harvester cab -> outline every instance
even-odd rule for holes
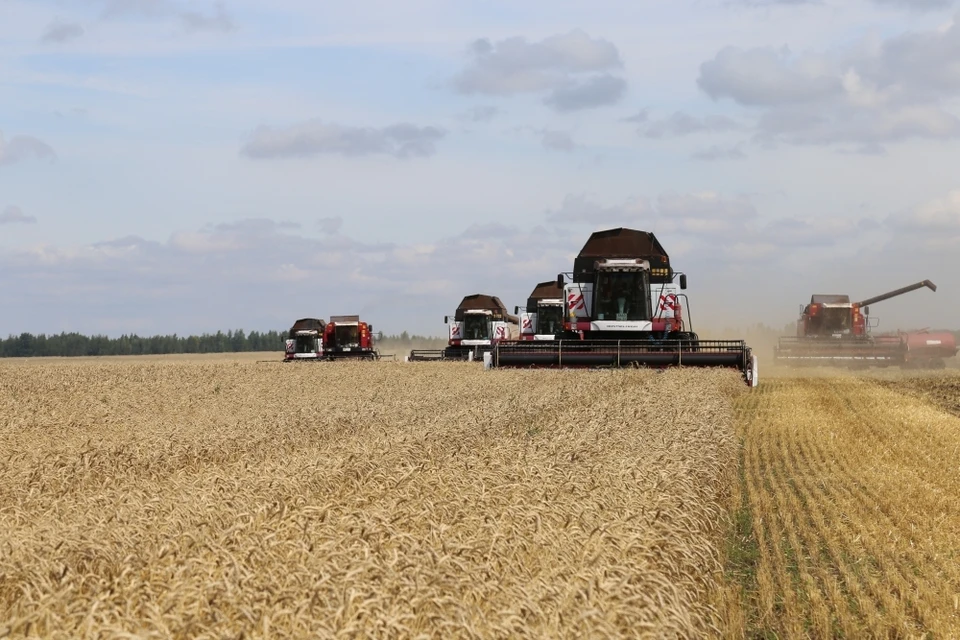
[[[525,307],[515,307],[514,313],[519,317],[520,331],[520,338],[524,340],[555,340],[561,332],[564,314],[563,307],[563,288],[554,281],[538,283],[528,298]]]
[[[866,335],[867,331],[866,319],[856,304],[851,302],[848,295],[830,295],[816,294],[811,297],[810,303],[803,308],[798,324],[798,336],[811,336],[825,338],[843,339],[847,337],[861,337]]]
[[[297,319],[290,329],[285,344],[284,361],[319,360],[324,357],[324,350],[322,338],[326,324],[322,319],[312,318]]]
[[[379,354],[374,345],[373,327],[369,323],[362,321],[358,315],[332,316],[323,333],[323,345],[325,358],[330,360],[341,359],[379,359]]]
[[[687,280],[685,275],[673,271],[668,255],[653,233],[623,228],[593,232],[575,260],[570,282],[565,282],[564,273],[558,275],[556,286],[562,291],[563,315],[561,329],[554,341],[503,341],[496,345],[490,359],[491,367],[600,367],[647,366],[660,368],[679,365],[728,367],[738,369],[750,386],[757,386],[757,360],[743,341],[703,341],[690,329],[682,314]]]

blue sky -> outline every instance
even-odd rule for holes
[[[442,318],[468,293],[483,292],[520,304],[535,284],[572,267],[572,257],[594,229],[622,225],[654,231],[690,278],[696,328],[789,322],[814,290],[866,296],[929,277],[941,287],[875,307],[882,328],[960,325],[960,186],[955,169],[960,122],[960,32],[950,0],[702,0],[678,3],[589,1],[351,3],[145,0],[0,0],[0,294],[8,303],[0,317],[0,334],[61,331],[166,333],[285,327],[293,317],[361,312],[386,331],[443,334]]]

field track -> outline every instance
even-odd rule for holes
[[[935,386],[913,379],[900,390],[895,382],[839,377],[767,378],[756,393],[742,395],[738,401],[739,432],[744,444],[742,520],[734,567],[747,587],[745,632],[755,637],[960,637],[960,420],[938,404],[956,404],[960,378],[941,378],[932,402],[904,390]]]

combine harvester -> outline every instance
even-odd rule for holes
[[[515,307],[515,312],[518,316],[520,325],[520,340],[555,340],[557,336],[562,330],[563,316],[563,288],[555,281],[539,282],[528,298],[525,307]]]
[[[944,359],[957,355],[955,337],[949,332],[931,332],[924,330],[873,335],[869,329],[876,325],[869,316],[869,305],[926,287],[936,292],[936,286],[928,279],[917,283],[857,302],[851,302],[848,295],[813,294],[809,303],[802,308],[797,324],[797,336],[780,336],[774,354],[774,360],[777,365],[798,366],[843,366],[860,367],[897,365],[906,368],[944,368]]]
[[[498,297],[479,293],[465,296],[454,314],[452,323],[450,316],[445,316],[444,321],[448,326],[448,346],[441,350],[411,350],[405,361],[458,361],[481,360],[483,353],[489,352],[495,343],[501,340],[514,339],[518,336],[518,318],[508,313],[506,308]]]
[[[554,340],[520,340],[499,342],[485,359],[485,367],[565,368],[570,367],[720,367],[738,369],[749,386],[756,387],[758,380],[757,358],[742,340],[700,340],[683,317],[683,303],[686,299],[686,275],[672,271],[668,255],[653,233],[625,228],[616,228],[593,233],[575,259],[570,283],[564,283],[564,274],[558,274],[556,286],[562,289],[564,317],[561,330]],[[679,275],[679,289],[674,282]]]
[[[322,339],[324,328],[326,324],[324,320],[316,318],[303,318],[295,321],[293,325],[288,332],[288,336],[285,342],[284,362],[308,360],[315,361],[322,359],[323,355],[323,346]]]
[[[344,315],[342,316],[332,316],[323,333],[323,359],[330,360],[346,359],[357,360],[378,360],[382,357],[374,345],[373,326],[361,320],[358,315]]]
[[[329,323],[317,318],[305,318],[297,320],[289,331],[285,346],[284,361],[329,361],[345,359],[362,360],[378,360],[382,357],[374,345],[373,326],[360,320],[359,316],[351,316],[332,316]]]

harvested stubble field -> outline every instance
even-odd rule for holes
[[[732,574],[741,581],[744,613],[738,634],[758,637],[839,637],[958,638],[960,632],[960,420],[956,415],[960,382],[957,372],[905,375],[893,372],[866,372],[858,376],[809,372],[802,377],[769,378],[756,391],[737,400],[739,432],[743,442],[744,460],[736,534],[728,562]]]
[[[181,362],[131,361],[0,363],[0,632],[0,636],[89,637],[537,637],[710,636],[726,626],[722,563],[729,489],[736,486],[737,452],[732,403],[744,389],[736,373],[696,370],[653,372],[485,372],[477,364]]]

